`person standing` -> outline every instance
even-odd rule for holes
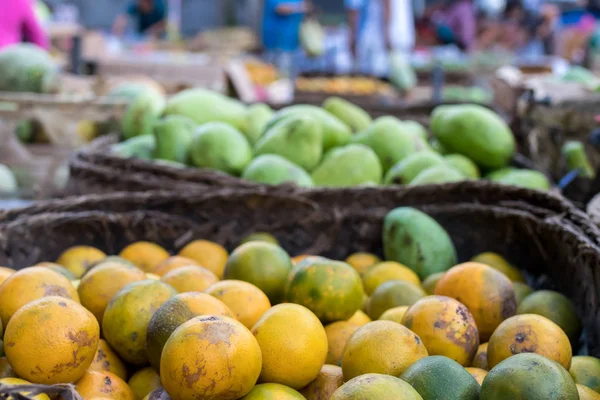
[[[355,67],[362,73],[378,75],[384,75],[388,66],[388,53],[393,50],[407,52],[411,50],[414,45],[415,36],[414,29],[414,17],[412,9],[412,2],[407,0],[345,0],[345,4],[348,11],[349,41],[350,52],[354,59]]]
[[[2,12],[0,12],[0,48],[25,41],[33,43],[45,49],[49,48],[49,38],[37,19],[32,0],[1,0],[2,4]]]
[[[113,33],[117,36],[123,36],[127,27],[129,18],[137,18],[137,33],[143,35],[161,36],[166,30],[166,18],[167,14],[164,0],[135,0],[128,5],[125,12],[117,16],[113,25]]]
[[[473,2],[472,0],[442,0],[432,9],[434,10],[431,14],[431,20],[433,23],[439,43],[446,45],[454,44],[463,51],[469,51],[474,48],[476,37],[476,17]]]

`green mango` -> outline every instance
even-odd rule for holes
[[[426,214],[416,209],[408,207],[400,207],[389,212],[385,217],[382,236],[385,259],[398,262],[409,267],[417,273],[422,280],[435,273],[446,271],[457,263],[456,250],[447,232],[432,218]]]
[[[434,136],[449,152],[461,154],[469,158],[481,167],[489,169],[501,168],[509,163],[515,151],[515,139],[512,132],[504,120],[493,111],[479,105],[470,104],[466,105],[449,105],[437,107],[432,113],[431,124],[431,129]]]
[[[153,158],[163,160],[172,161],[184,164],[188,161],[189,153],[189,148],[191,144],[193,132],[196,127],[195,122],[186,117],[174,115],[165,118],[156,123],[153,131],[156,141],[156,146],[153,154]]]
[[[242,178],[259,183],[273,185],[277,185],[287,183],[294,183],[298,186],[303,187],[310,187],[314,185],[309,174],[299,166],[278,155],[272,154],[265,154],[257,157],[247,166],[242,175]]]
[[[163,115],[180,115],[185,116],[193,120],[200,125],[210,122],[223,122],[228,124],[241,131],[246,131],[248,122],[247,119],[247,107],[239,101],[228,97],[222,94],[205,89],[197,88],[184,90],[168,99]]]
[[[261,104],[254,104],[248,107],[247,114],[247,128],[243,132],[251,145],[254,145],[260,138],[262,136],[269,121],[272,117],[274,113],[272,109],[266,104],[259,103]]]
[[[319,107],[310,105],[293,105],[282,109],[276,112],[266,128],[267,130],[282,119],[292,115],[305,115],[313,118],[321,125],[322,133],[322,137],[323,151],[327,151],[333,148],[346,145],[350,142],[352,135],[350,128],[336,117]]]
[[[537,190],[548,191],[551,186],[550,182],[545,175],[538,171],[525,169],[510,168],[506,168],[490,173],[486,178],[494,182]]]
[[[417,75],[414,69],[411,65],[407,56],[401,52],[393,52],[390,57],[390,72],[389,79],[398,89],[404,92],[414,88],[418,83]]]
[[[460,181],[465,180],[465,176],[457,170],[446,164],[439,165],[430,167],[420,172],[409,184],[412,185],[437,184]]]
[[[154,90],[147,88],[137,95],[133,101],[129,105],[121,122],[122,133],[125,139],[147,134],[151,135],[154,127],[165,107],[165,98]]]
[[[442,356],[429,356],[416,361],[403,372],[400,378],[408,383],[421,395],[424,400],[444,399],[447,400],[479,400],[480,386],[473,376],[461,365],[457,362],[449,358]]]
[[[0,51],[0,91],[23,92],[48,93],[57,89],[58,80],[57,66],[47,52],[38,46],[28,43],[20,43],[3,47]]]
[[[368,146],[374,150],[381,162],[384,173],[397,163],[413,153],[424,150],[429,149],[427,142],[420,137],[411,127],[407,128],[405,124],[396,118],[387,116],[389,117],[380,117],[373,122],[365,132],[356,135],[352,140],[356,143],[360,143]]]
[[[135,158],[151,160],[156,146],[156,138],[152,135],[143,135],[141,136],[137,136],[112,146],[112,153],[120,157],[127,158]]]
[[[318,164],[322,156],[322,134],[321,125],[313,118],[307,115],[298,114],[289,116],[280,120],[276,123],[270,126],[256,144],[255,149],[255,155],[268,154],[278,154],[308,171],[313,170]]]
[[[466,178],[471,179],[477,179],[481,177],[480,171],[477,165],[473,161],[466,157],[460,154],[449,154],[444,157],[446,163],[452,167],[456,170],[462,173]]]
[[[402,121],[402,122],[404,126],[408,131],[424,140],[426,143],[428,140],[428,133],[426,128],[420,123],[416,121],[404,120],[406,121]]]
[[[362,108],[346,100],[339,97],[329,97],[324,101],[323,106],[324,109],[339,119],[351,128],[353,132],[359,132],[368,128],[372,121],[371,116]]]
[[[449,153],[448,151],[437,139],[433,138],[431,139],[430,140],[430,145],[433,151],[434,151],[442,155],[445,155]]]
[[[108,92],[107,97],[113,99],[117,99],[126,100],[130,102],[136,99],[138,95],[139,95],[149,88],[141,83],[124,83],[113,88]]]
[[[588,178],[595,178],[595,172],[590,163],[585,151],[584,145],[579,141],[567,141],[562,148],[563,157],[565,158],[567,167],[569,171],[577,169],[580,171],[580,176]]]
[[[382,175],[382,169],[381,164],[376,154],[369,147],[358,144],[351,144],[346,146],[330,150],[324,157],[322,162],[312,173],[312,178],[315,186],[341,187],[354,186],[376,183],[380,183]]]
[[[239,175],[246,167],[250,162],[252,158],[252,150],[247,140],[242,133],[230,125],[222,122],[212,122],[199,126],[196,130],[193,135],[190,151],[191,163],[197,167],[214,169],[219,170],[232,175]]]
[[[17,181],[12,171],[4,164],[0,164],[0,195],[5,194],[11,194],[15,193],[18,189]]]
[[[444,158],[438,154],[430,151],[422,151],[409,155],[401,161],[395,164],[386,174],[384,180],[384,184],[388,185],[395,184],[409,184],[420,172],[433,166],[444,164]]]

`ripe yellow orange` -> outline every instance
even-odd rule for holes
[[[165,274],[161,279],[164,282],[171,286],[180,293],[189,292],[202,292],[215,283],[219,281],[218,277],[208,269],[198,266],[185,266],[173,270]]]
[[[90,246],[75,246],[66,250],[61,254],[56,262],[57,264],[61,265],[71,272],[76,278],[80,278],[90,268],[98,262],[106,258],[106,254],[100,250]]]
[[[14,377],[6,377],[8,378],[4,378],[0,379],[0,384],[8,386],[26,385],[32,383],[25,380]],[[42,393],[33,397],[31,397],[35,400],[49,400],[49,397],[45,394]],[[23,395],[27,396],[31,392],[19,392]],[[13,398],[14,397],[10,396],[6,399],[8,400],[12,400]]]
[[[295,390],[287,386],[275,383],[263,383],[258,385],[257,385],[245,396],[240,400],[306,400],[305,397]]]
[[[252,390],[260,374],[262,362],[261,349],[251,332],[242,324],[230,318],[221,316],[203,316],[194,318],[178,327],[169,338],[165,345],[162,353],[160,367],[162,384],[172,400],[194,400],[209,399],[232,400],[241,398]]]
[[[269,299],[258,287],[247,282],[236,280],[224,280],[216,283],[209,287],[205,292],[221,301],[231,309],[236,319],[250,329],[254,326],[254,325],[271,306]]]
[[[185,257],[179,256],[172,256],[167,259],[157,266],[153,273],[160,277],[171,271],[180,267],[196,265],[194,266],[201,266],[195,261],[191,259]]]
[[[593,390],[586,386],[580,384],[576,384],[577,389],[579,396],[579,400],[600,400],[600,393],[597,392]]]
[[[429,355],[419,336],[400,324],[390,321],[374,321],[359,328],[350,338],[345,346],[342,358],[342,368],[345,381],[369,373],[378,373],[399,376],[402,372],[416,361]]]
[[[99,326],[97,321],[91,313],[79,304],[71,300],[56,296],[50,296],[31,302],[20,309],[13,315],[6,329],[4,339],[6,356],[13,370],[21,377],[25,378],[34,383],[53,384],[74,382],[81,378],[93,361],[97,350],[99,338]]]
[[[572,349],[568,337],[560,327],[547,318],[533,314],[523,314],[514,316],[501,323],[492,335],[488,344],[488,365],[490,370],[507,358],[520,353],[535,353],[543,356],[558,363],[568,370],[571,366],[572,356]]]
[[[371,318],[363,311],[362,310],[358,310],[352,317],[347,320],[349,322],[357,325],[362,326],[370,322],[372,322]]]
[[[147,279],[144,272],[137,267],[117,262],[106,262],[93,268],[82,278],[77,289],[82,305],[92,312],[99,322],[101,323],[106,308],[111,299],[124,287],[130,283]]]
[[[472,367],[469,367],[465,368],[476,380],[479,384],[481,386],[486,375],[487,375],[487,371],[479,368]]]
[[[390,309],[384,312],[379,318],[379,320],[386,320],[395,322],[400,323],[402,323],[402,320],[406,312],[409,308],[411,306],[399,306]]]
[[[421,338],[427,350],[429,355],[438,355],[447,357],[464,366],[469,366],[479,347],[479,336],[475,320],[467,308],[456,300],[443,296],[428,296],[419,300],[406,311],[402,323]]]
[[[477,255],[471,259],[471,261],[481,263],[489,266],[497,270],[507,276],[507,278],[513,282],[526,282],[523,276],[519,270],[513,266],[505,259],[500,255],[496,253],[490,252],[486,252]]]
[[[358,252],[352,254],[346,258],[345,262],[350,265],[361,275],[367,271],[371,267],[381,262],[381,259],[377,256],[375,254],[363,252]]]
[[[423,289],[430,295],[433,295],[438,282],[445,273],[446,272],[440,272],[429,275],[427,278],[423,279],[422,285]]]
[[[169,258],[169,253],[162,247],[156,244],[144,241],[138,241],[127,246],[120,252],[119,256],[128,261],[129,261],[145,272],[153,273],[160,264]]]
[[[251,330],[258,341],[262,353],[263,361],[262,370],[260,376],[262,381],[282,384],[295,389],[301,389],[316,378],[325,362],[327,355],[327,336],[324,329],[319,320],[311,311],[301,305],[285,303],[275,306],[268,310]]]
[[[136,400],[142,400],[149,394],[155,390],[162,388],[160,377],[154,368],[150,367],[146,367],[138,371],[129,379],[128,384],[132,391]]]
[[[47,296],[59,296],[79,302],[79,298],[76,290],[68,279],[48,268],[42,267],[30,267],[18,271],[8,277],[4,283],[0,286],[0,317],[5,328],[14,313],[23,306],[32,301]]]
[[[394,280],[400,280],[407,281],[416,285],[416,286],[420,286],[421,282],[417,274],[409,268],[399,263],[392,261],[388,261],[377,264],[371,267],[365,272],[363,274],[362,279],[366,294],[371,295],[380,285],[386,282]]]
[[[391,399],[414,400],[424,400],[417,391],[408,383],[394,376],[390,376],[385,374],[371,373],[358,376],[348,381],[337,390],[333,394],[329,400],[384,400]]]
[[[10,268],[0,266],[0,284],[1,284],[11,275],[16,272],[16,271]]]
[[[96,397],[105,397],[116,400],[136,400],[132,391],[125,381],[110,372],[87,371],[80,380],[76,383],[75,388],[80,395],[85,399]]]
[[[471,364],[471,367],[480,368],[478,369],[488,370],[487,351],[488,347],[488,343],[482,343],[484,344],[480,344]]]
[[[484,264],[472,262],[468,262],[453,267],[446,272],[436,285],[435,294],[454,298],[466,306],[474,318],[478,329],[481,341],[486,342],[501,322],[516,314],[516,302],[515,293],[511,281],[502,273]]]
[[[341,360],[344,348],[349,338],[361,326],[344,321],[338,321],[325,326],[325,331],[327,335],[328,343],[328,351],[326,361],[327,364],[336,365],[341,365]]]
[[[76,279],[75,275],[70,271],[64,267],[58,264],[50,262],[42,262],[35,265],[33,266],[41,267],[45,267],[50,269],[64,276],[68,279],[72,281]]]
[[[210,270],[221,279],[223,278],[223,274],[228,257],[228,252],[224,247],[214,242],[203,240],[196,240],[187,244],[178,254],[180,256],[186,257],[195,261],[200,265]]]
[[[127,371],[125,365],[114,351],[104,339],[100,339],[99,342],[97,351],[93,361],[87,371],[110,372],[124,380],[127,378]]]

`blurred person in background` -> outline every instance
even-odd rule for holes
[[[166,31],[166,18],[167,14],[165,4],[163,0],[135,0],[128,5],[124,13],[117,16],[113,25],[113,33],[117,36],[122,36],[125,34],[129,19],[132,18],[137,20],[136,32],[141,35],[160,36]]]
[[[477,31],[476,17],[475,8],[472,0],[440,0],[426,10],[426,17],[434,28],[438,43],[444,45],[455,45],[460,49],[464,51],[469,51],[474,48]]]
[[[362,73],[378,75],[383,75],[387,72],[388,64],[388,52],[393,51],[399,51],[407,53],[414,47],[415,41],[414,15],[411,1],[407,0],[345,0],[345,4],[348,11],[349,41],[350,52],[354,59],[355,68]]]
[[[0,48],[25,41],[33,43],[43,48],[47,49],[49,45],[49,40],[47,35],[37,18],[34,8],[34,4],[32,0],[0,0],[2,11],[0,14]]]
[[[305,15],[311,10],[312,6],[310,2],[305,0],[265,0],[263,12],[262,39],[263,47],[270,62],[274,62],[278,69],[287,75],[292,75],[291,70],[293,66],[293,57],[300,47],[299,38],[300,26]]]

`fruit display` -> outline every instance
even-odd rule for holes
[[[296,91],[312,93],[323,93],[331,95],[376,96],[397,97],[397,92],[395,87],[391,84],[382,80],[372,77],[365,76],[363,77],[359,76],[317,77],[300,76],[296,78],[295,85]]]
[[[0,91],[20,92],[48,93],[56,90],[56,85],[58,81],[58,69],[48,53],[42,49],[32,44],[17,44],[3,48],[0,52]]]
[[[173,167],[194,167],[216,171],[257,184],[276,185],[290,183],[303,187],[343,187],[389,185],[419,185],[461,181],[481,178],[500,183],[547,191],[551,186],[547,177],[538,171],[514,168],[510,164],[516,150],[515,138],[507,123],[492,110],[476,104],[438,106],[432,111],[429,130],[417,122],[385,116],[374,119],[359,106],[339,97],[327,98],[322,107],[300,104],[288,106],[274,112],[266,103],[248,106],[220,94],[201,89],[192,89],[180,93],[166,100],[156,93],[143,92],[133,101],[122,122],[124,140],[112,147],[112,153],[121,157],[154,160]]]
[[[378,399],[483,399],[574,400],[599,396],[600,359],[589,356],[573,356],[578,350],[582,325],[572,300],[556,291],[533,290],[517,303],[517,286],[536,281],[494,251],[469,255],[470,261],[459,259],[453,236],[436,219],[414,208],[400,207],[385,213],[380,231],[381,255],[360,251],[335,260],[319,254],[292,254],[269,232],[255,232],[228,250],[216,242],[200,239],[180,244],[178,253],[149,241],[135,241],[113,252],[79,244],[63,250],[58,258],[15,271],[8,266],[0,269],[0,326],[4,355],[0,360],[0,384],[71,384],[84,399],[142,400],[150,395],[176,400],[295,399],[331,400]]]
[[[278,80],[279,75],[275,65],[267,64],[257,60],[249,60],[244,63],[244,66],[250,78],[250,80],[254,85],[261,86],[267,86],[273,83]]]

